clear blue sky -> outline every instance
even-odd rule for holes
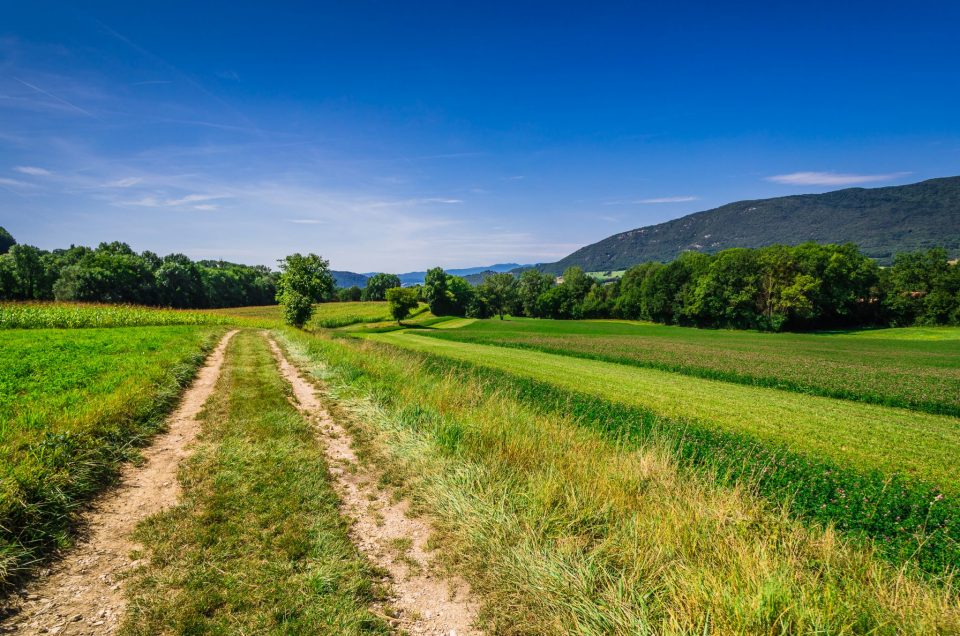
[[[0,222],[21,241],[47,248],[122,239],[138,250],[268,264],[293,251],[321,252],[337,269],[402,271],[427,267],[549,261],[613,233],[741,199],[901,183],[960,173],[960,2],[483,2],[188,2],[1,2],[0,7]]]

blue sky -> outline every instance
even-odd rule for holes
[[[740,199],[826,191],[850,185],[881,186],[960,174],[960,2],[655,3],[427,2],[254,3],[46,2],[0,3],[0,222],[21,241],[48,248],[121,239],[139,250],[267,264],[293,251],[321,253],[338,269],[403,271],[428,267],[551,261],[607,235]]]

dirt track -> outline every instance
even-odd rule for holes
[[[84,517],[81,526],[86,529],[86,535],[44,574],[32,582],[23,592],[11,599],[14,612],[0,624],[0,630],[22,634],[92,635],[114,633],[122,616],[126,604],[120,580],[124,572],[139,564],[129,557],[137,547],[130,537],[139,521],[175,504],[179,495],[177,472],[179,464],[189,453],[189,448],[200,428],[196,418],[214,389],[220,374],[227,345],[237,330],[227,333],[211,354],[190,387],[185,391],[177,408],[169,418],[166,432],[158,436],[144,452],[145,462],[139,466],[127,465],[122,471],[120,485],[99,500]]]
[[[370,560],[390,573],[392,598],[390,606],[399,612],[395,620],[396,626],[411,634],[422,635],[481,634],[474,626],[479,606],[471,596],[468,584],[461,578],[444,576],[434,564],[432,553],[425,548],[432,531],[429,520],[408,516],[409,506],[406,501],[394,501],[388,488],[378,487],[380,473],[373,467],[359,462],[351,447],[350,433],[331,417],[318,398],[313,387],[286,358],[278,345],[271,339],[270,344],[282,375],[292,386],[298,408],[313,421],[324,447],[334,480],[334,486],[342,501],[342,512],[352,523],[350,538]]]

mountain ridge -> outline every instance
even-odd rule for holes
[[[896,252],[943,246],[954,257],[960,254],[960,175],[927,180],[912,184],[877,188],[849,188],[818,194],[802,194],[738,201],[662,223],[628,230],[583,247],[556,262],[539,264],[538,268],[549,273],[561,273],[566,267],[577,265],[588,271],[620,270],[645,261],[670,261],[684,251],[714,252],[733,247],[758,247],[778,243],[794,245],[807,241],[823,243],[855,242],[866,255],[888,264]]]

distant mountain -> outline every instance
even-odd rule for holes
[[[485,266],[445,270],[448,274],[465,277],[486,272],[506,272],[523,266],[516,263],[505,263]],[[402,285],[407,286],[419,284],[423,284],[426,274],[425,270],[418,272],[411,272],[399,274]]]
[[[867,255],[887,264],[895,253],[933,247],[945,247],[953,257],[960,255],[960,177],[947,177],[908,185],[878,188],[852,188],[821,194],[800,195],[736,202],[664,223],[623,232],[582,248],[555,263],[541,264],[538,268],[550,273],[561,273],[567,266],[577,265],[588,271],[620,270],[645,261],[670,261],[684,251],[714,252],[731,247],[759,247],[778,243],[793,245],[808,241],[823,243],[854,242]]]
[[[474,286],[478,285],[484,281],[490,276],[498,272],[491,270],[486,270],[481,272],[467,275],[462,277],[469,283]]]
[[[368,275],[346,271],[335,271],[331,270],[336,286],[340,288],[348,288],[354,286],[361,288],[365,288]]]

